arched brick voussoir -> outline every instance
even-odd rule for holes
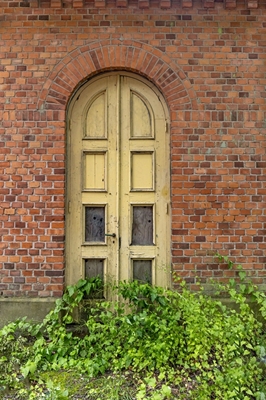
[[[85,45],[71,52],[63,58],[51,72],[44,86],[39,99],[38,109],[65,110],[69,99],[77,87],[86,80],[97,73],[109,70],[125,70],[135,72],[144,76],[155,84],[163,94],[171,111],[182,110],[197,109],[197,104],[195,92],[185,74],[179,66],[163,52],[148,45],[139,42],[128,40],[124,41],[116,40],[106,40],[101,42],[94,42],[89,45]]]

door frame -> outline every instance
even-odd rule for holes
[[[82,83],[75,91],[69,100],[66,117],[66,185],[65,218],[66,222],[65,259],[65,281],[66,285],[75,284],[77,280],[84,277],[84,273],[78,274],[73,273],[73,266],[69,265],[69,243],[71,239],[71,233],[69,227],[69,210],[70,205],[69,201],[70,195],[70,189],[69,185],[71,173],[71,161],[69,156],[70,152],[69,150],[71,145],[70,129],[71,115],[76,100],[83,91],[92,83],[105,75],[125,75],[135,79],[150,87],[157,96],[163,108],[165,116],[165,135],[168,135],[168,142],[169,156],[168,165],[164,166],[168,168],[169,178],[169,200],[167,213],[168,215],[166,224],[167,224],[166,230],[168,233],[168,238],[166,239],[168,244],[166,258],[167,277],[164,282],[163,286],[170,287],[172,282],[171,281],[171,172],[170,165],[171,161],[170,142],[170,128],[169,130],[170,115],[168,107],[162,94],[152,82],[145,78],[137,74],[122,70],[118,70],[116,71],[112,71],[100,73]]]

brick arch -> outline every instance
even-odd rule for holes
[[[197,110],[197,105],[196,96],[190,82],[182,70],[164,53],[153,47],[139,42],[128,40],[109,40],[83,46],[71,52],[63,58],[50,74],[44,86],[39,99],[38,110],[65,110],[69,99],[76,88],[85,80],[101,71],[115,70],[119,70],[123,69],[140,74],[147,78],[155,84],[163,94],[171,111],[184,110]]]

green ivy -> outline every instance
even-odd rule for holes
[[[236,307],[228,307],[220,301],[207,296],[202,289],[196,293],[190,291],[182,280],[179,284],[179,290],[174,291],[136,282],[121,282],[113,289],[120,300],[116,302],[94,301],[91,305],[87,319],[77,329],[73,329],[73,316],[76,308],[80,306],[85,298],[103,290],[101,279],[81,280],[75,285],[67,287],[62,299],[58,300],[54,309],[49,313],[41,324],[31,324],[24,319],[8,325],[0,331],[0,386],[5,391],[15,389],[21,393],[22,399],[36,398],[57,399],[71,398],[68,389],[50,380],[44,381],[40,378],[51,371],[74,371],[92,378],[106,374],[130,373],[138,384],[135,393],[135,400],[149,399],[158,400],[175,398],[197,400],[261,400],[265,399],[266,380],[264,375],[266,358],[265,341],[263,326],[266,313],[266,295],[250,282],[241,266],[236,267],[227,257],[217,254],[218,261],[227,264],[229,269],[235,269],[237,277],[226,284],[217,286],[217,291],[226,293]],[[119,398],[118,389],[114,384],[117,395],[113,395],[114,400]]]

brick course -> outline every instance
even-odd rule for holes
[[[152,81],[164,95],[170,110],[171,122],[172,257],[173,269],[193,286],[196,275],[204,281],[211,277],[223,280],[234,274],[213,260],[213,254],[217,251],[230,256],[235,262],[243,264],[257,284],[265,284],[266,213],[265,209],[266,189],[266,101],[266,51],[266,1],[221,1],[115,0],[33,0],[20,2],[12,1],[0,1],[0,232],[0,293],[4,296],[59,297],[62,293],[64,282],[64,259],[65,143],[65,116],[70,97],[80,83],[99,72],[116,69],[136,72]]]

